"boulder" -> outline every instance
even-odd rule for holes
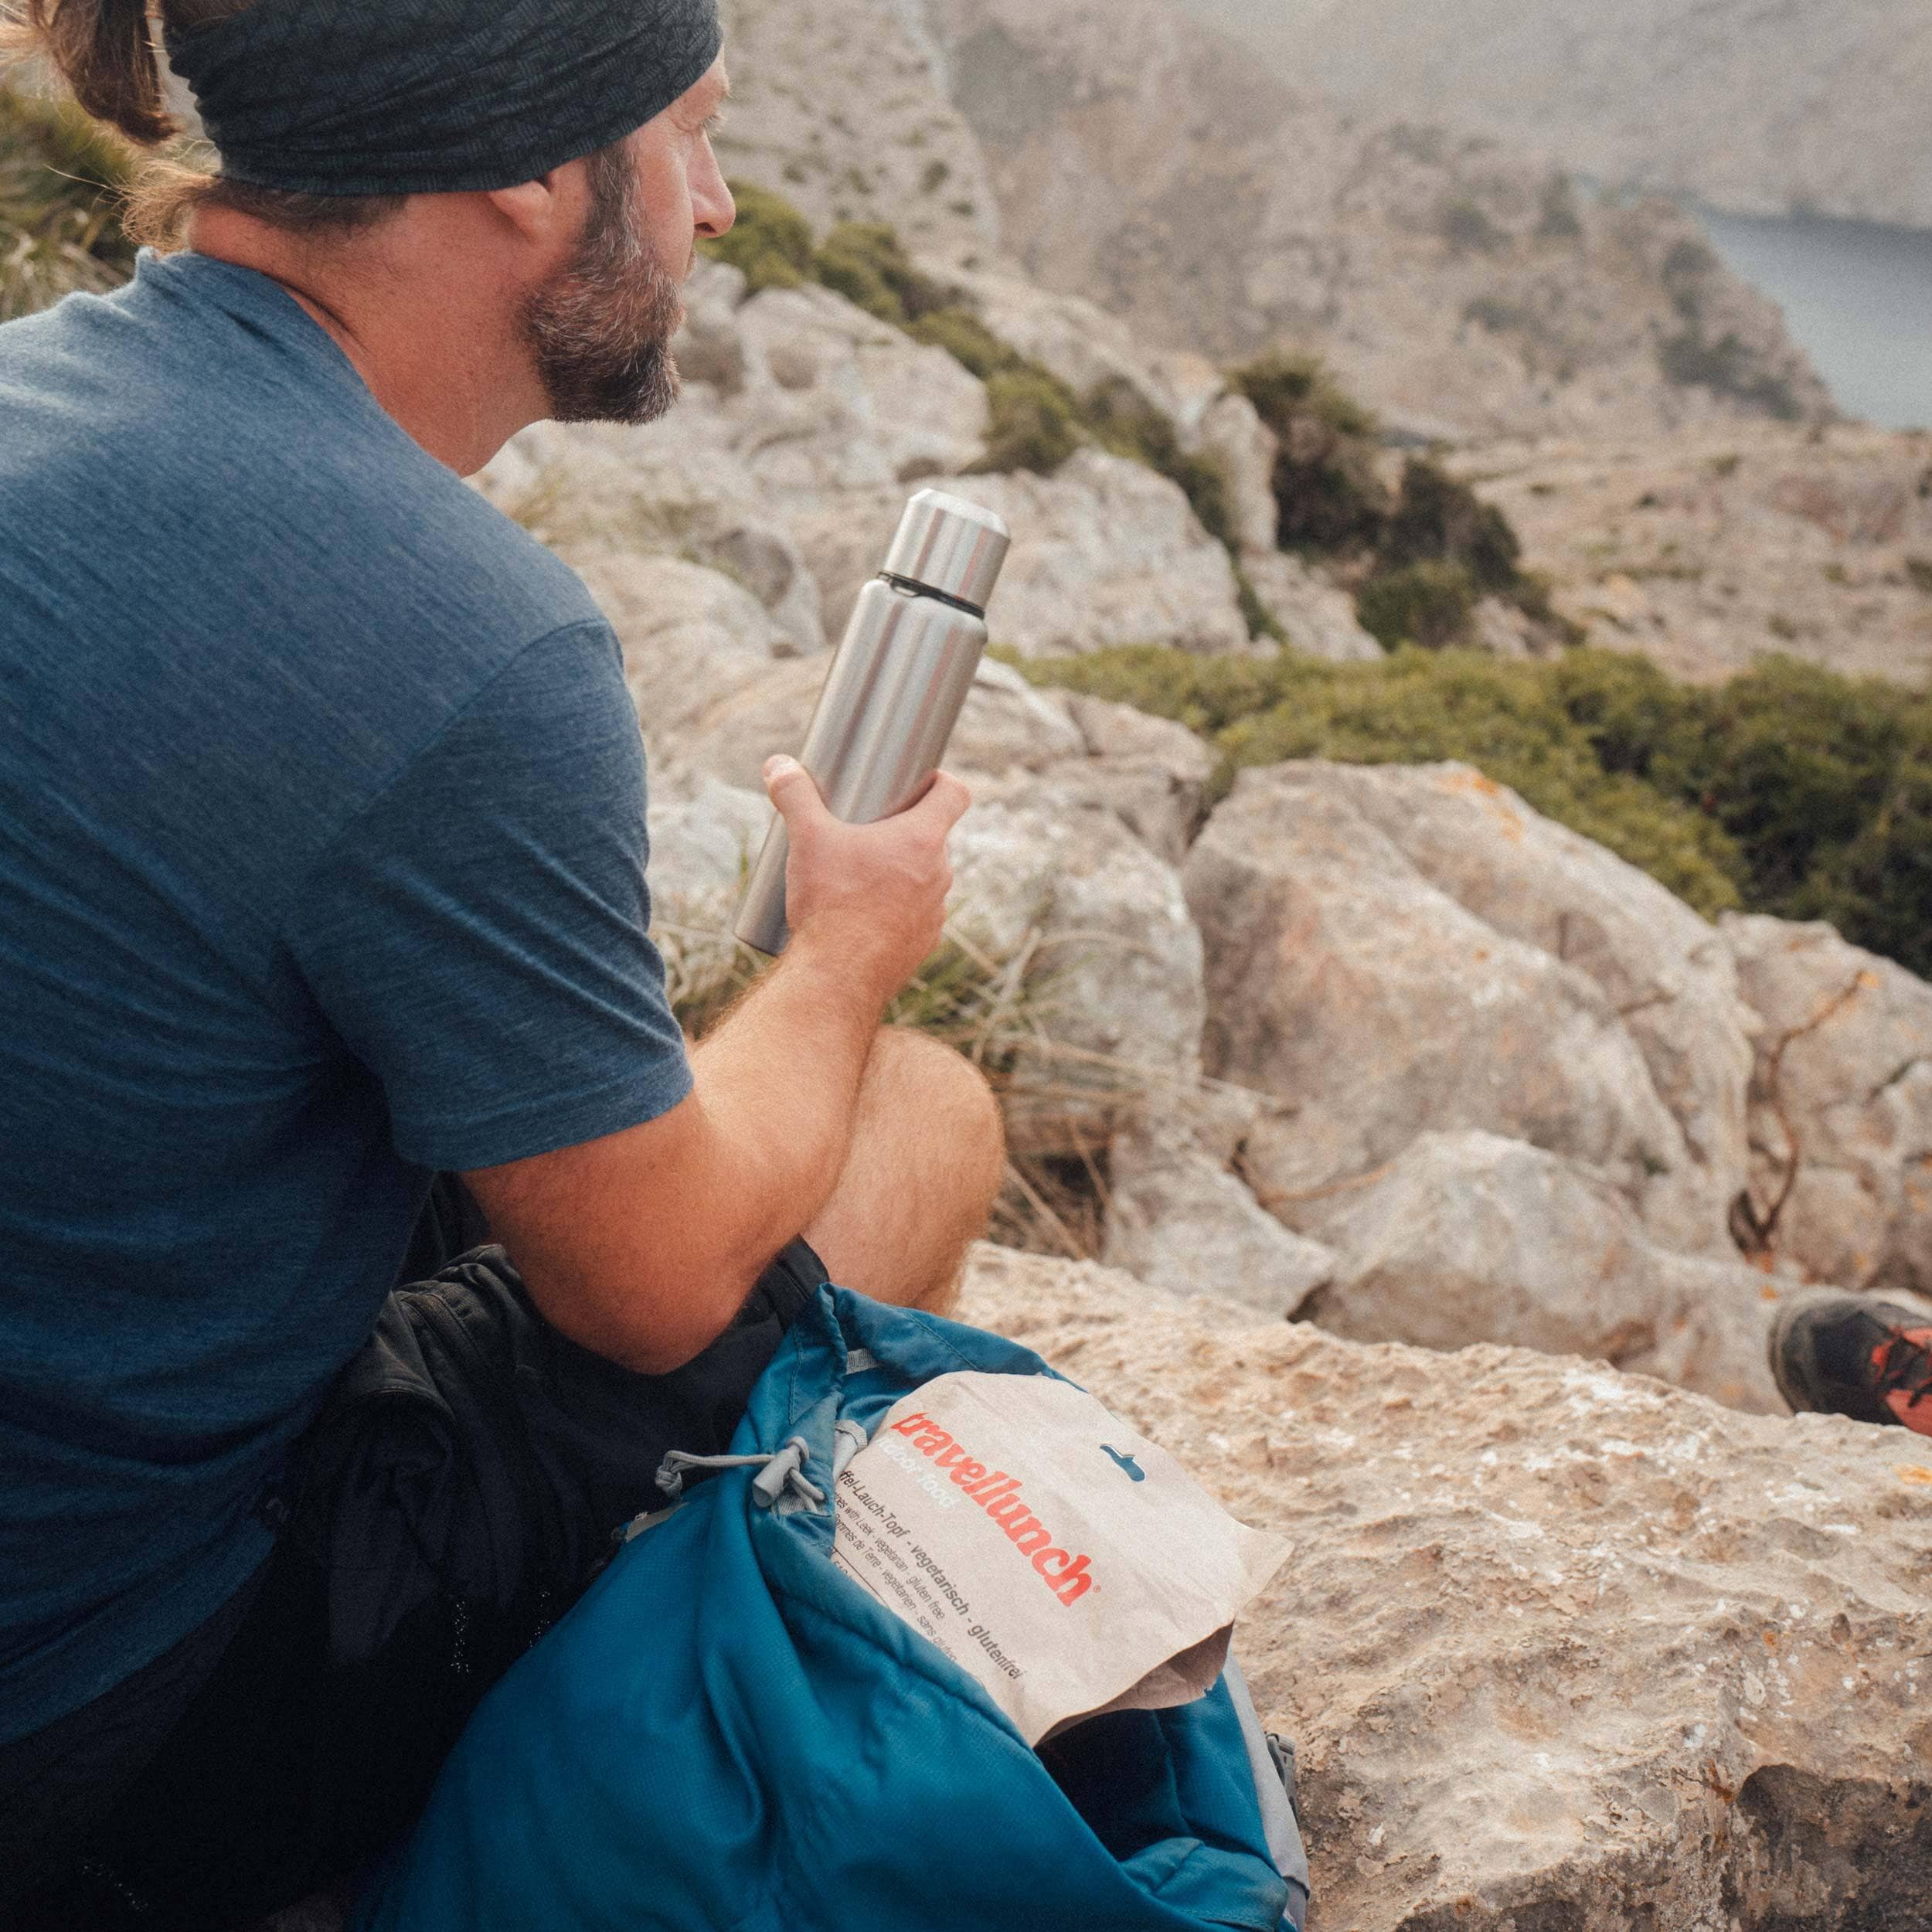
[[[1139,1107],[1191,1094],[1199,1082],[1201,1030],[1205,1015],[1201,937],[1189,915],[1178,872],[1141,845],[1113,812],[1050,779],[1039,779],[980,801],[954,832],[951,923],[968,941],[996,961],[1019,962],[1036,1045],[1023,1051],[1012,1077],[1007,1117],[1016,1148],[1033,1153],[1104,1150],[1121,1117]]]
[[[625,675],[648,743],[655,753],[672,745],[713,706],[771,673],[775,660],[794,655],[792,641],[766,607],[745,587],[718,572],[675,557],[612,552],[583,560],[580,570],[623,645]]]
[[[1115,812],[1142,842],[1170,865],[1179,866],[1207,815],[1207,794],[1216,770],[1216,757],[1197,735],[1170,721],[1151,717],[1128,706],[1083,695],[1064,696],[1069,715],[1085,739],[1086,758],[1049,767],[1054,777]]]
[[[1330,778],[1330,768],[1291,764],[1247,772],[1210,819],[1184,868],[1187,899],[1206,943],[1209,1021],[1203,1046],[1207,1072],[1277,1097],[1286,1116],[1260,1122],[1246,1147],[1244,1168],[1264,1206],[1299,1231],[1325,1196],[1388,1162],[1423,1131],[1477,1129],[1541,1146],[1597,1171],[1665,1223],[1682,1214],[1683,1139],[1611,998],[1583,971],[1477,917],[1427,878]]]
[[[1378,662],[1386,655],[1380,643],[1360,624],[1352,597],[1297,557],[1284,553],[1244,553],[1242,566],[1260,603],[1284,631],[1289,647],[1301,654],[1338,663]]]
[[[1083,397],[1103,387],[1117,386],[1172,422],[1179,413],[1180,401],[1157,366],[1121,321],[1081,296],[1054,293],[1011,274],[968,270],[937,257],[925,257],[916,265],[979,318],[995,337],[1020,355],[1046,369]]]
[[[1199,653],[1245,652],[1253,648],[1227,552],[1201,528],[1179,487],[1142,464],[1090,448],[1079,451],[1050,478],[1027,473],[934,479],[935,485],[990,509],[1005,518],[1015,540],[988,614],[993,638],[1029,656],[1083,652],[1131,643],[1160,643]],[[904,492],[896,490],[800,508],[791,526],[819,583],[828,628],[842,629],[860,587],[877,569],[903,502]]]
[[[730,931],[750,866],[756,860],[770,824],[770,807],[762,794],[728,786],[709,774],[676,765],[658,765],[652,769],[648,821],[650,849],[647,875],[651,896],[651,936],[665,962],[668,992],[679,1012],[701,1019],[730,995],[750,970],[750,960]]]
[[[822,649],[825,638],[817,582],[767,493],[732,445],[732,427],[716,395],[696,385],[668,417],[646,427],[536,424],[518,434],[474,481],[498,507],[580,568],[600,556],[662,556],[716,567],[754,594],[798,651]]]
[[[1784,1414],[1766,1361],[1765,1327],[1777,1293],[1765,1275],[1738,1259],[1723,1261],[1673,1253],[1650,1240],[1627,1197],[1595,1175],[1543,1150],[1480,1132],[1422,1134],[1384,1169],[1320,1203],[1306,1223],[1345,1256],[1332,1281],[1303,1307],[1304,1317],[1355,1340],[1395,1341],[1448,1351],[1485,1342],[1594,1357],[1692,1389],[1733,1408]]]
[[[1793,924],[1763,917],[1726,917],[1719,933],[1736,964],[1743,995],[1762,1018],[1752,1090],[1753,1172],[1747,1224],[1770,1253],[1812,1277],[1852,1287],[1885,1286],[1932,1293],[1932,987],[1894,963],[1851,945],[1825,924]]]
[[[1922,1926],[1931,1854],[1932,1444],[1834,1417],[1752,1417],[1599,1365],[1485,1345],[1453,1355],[1351,1341],[1164,1294],[1103,1269],[981,1247],[969,1270],[961,1315],[1031,1345],[1174,1454],[1241,1519],[1288,1538],[1293,1557],[1247,1614],[1235,1638],[1266,1723],[1298,1746],[1298,1804],[1313,1862],[1315,1925],[1337,1932],[1761,1932]]]
[[[747,361],[745,383],[726,406],[733,444],[759,482],[777,496],[820,499],[846,492],[896,488],[968,466],[983,452],[988,415],[985,386],[945,351],[921,344],[821,287],[768,290],[747,301],[736,318]]]
[[[1261,1209],[1244,1184],[1189,1130],[1172,1095],[1158,1096],[1149,1114],[1130,1122],[1113,1139],[1108,1170],[1104,1262],[1176,1295],[1214,1297],[1274,1319],[1290,1318],[1335,1279],[1340,1263],[1332,1250],[1288,1230]]]
[[[1237,545],[1244,555],[1266,560],[1276,554],[1280,514],[1273,487],[1273,474],[1279,449],[1278,439],[1261,421],[1252,403],[1243,396],[1230,392],[1222,395],[1202,413],[1192,439],[1192,449],[1216,461],[1227,480]]]
[[[1646,1212],[1654,1232],[1674,1247],[1732,1254],[1726,1216],[1747,1180],[1747,1098],[1757,1017],[1740,997],[1732,952],[1719,931],[1648,875],[1598,845],[1532,811],[1520,798],[1464,764],[1366,767],[1311,763],[1297,767],[1298,782],[1352,808],[1389,839],[1423,877],[1489,927],[1578,970],[1600,987],[1642,1055],[1653,1085],[1680,1128],[1681,1151],[1658,1150],[1673,1166],[1664,1183],[1646,1190]]]

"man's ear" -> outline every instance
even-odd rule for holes
[[[576,233],[581,224],[583,192],[581,164],[568,164],[534,180],[487,192],[485,197],[498,216],[526,241],[546,250]]]

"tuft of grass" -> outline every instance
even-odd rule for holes
[[[121,199],[138,164],[134,151],[70,101],[31,95],[0,82],[0,322],[48,307],[70,291],[102,292],[121,284],[132,270],[135,250],[120,226]]]

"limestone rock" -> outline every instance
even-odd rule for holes
[[[1397,1341],[1449,1351],[1485,1342],[1594,1357],[1690,1389],[1733,1408],[1785,1414],[1765,1359],[1765,1325],[1777,1293],[1764,1275],[1741,1261],[1689,1257],[1666,1250],[1649,1239],[1627,1198],[1597,1178],[1540,1149],[1483,1133],[1424,1134],[1381,1172],[1318,1204],[1307,1224],[1346,1257],[1332,1283],[1304,1307],[1304,1316],[1355,1340]]]
[[[580,571],[617,634],[624,649],[625,675],[648,745],[658,752],[673,743],[713,705],[770,673],[775,658],[792,655],[791,641],[752,592],[715,570],[669,556],[604,553],[582,561]]]
[[[1261,422],[1252,403],[1243,396],[1230,392],[1223,393],[1204,411],[1192,437],[1192,447],[1218,461],[1228,481],[1237,546],[1243,552],[1265,560],[1275,556],[1281,515],[1273,488],[1273,473],[1279,449],[1278,439]]]
[[[1761,917],[1726,917],[1720,934],[1736,960],[1743,995],[1763,1017],[1753,1089],[1754,1213],[1766,1219],[1790,1181],[1790,1192],[1770,1234],[1771,1251],[1815,1277],[1847,1287],[1881,1285],[1932,1293],[1932,988],[1896,964],[1852,946],[1824,923],[1798,925]]]
[[[1038,1151],[1104,1148],[1121,1116],[1153,1095],[1155,1105],[1191,1093],[1199,1080],[1201,1031],[1205,1013],[1201,936],[1189,917],[1177,872],[1142,846],[1112,811],[1048,777],[978,803],[954,832],[951,921],[966,937],[997,960],[1021,961],[1033,1014],[1046,1040],[1025,1056],[1014,1079],[1008,1119],[1016,1145]]]
[[[983,321],[994,335],[1026,358],[1043,366],[1083,397],[1104,386],[1118,386],[1172,420],[1180,403],[1158,367],[1122,322],[1080,296],[1054,293],[1012,273],[965,271],[930,258],[917,264]]]
[[[1204,1053],[1208,1072],[1274,1095],[1294,1111],[1290,1118],[1262,1122],[1247,1145],[1245,1168],[1265,1207],[1298,1229],[1308,1203],[1389,1161],[1423,1131],[1474,1128],[1532,1142],[1593,1168],[1671,1222],[1682,1207],[1683,1139],[1610,998],[1583,971],[1481,919],[1427,879],[1400,849],[1315,770],[1287,765],[1248,772],[1210,819],[1184,868],[1188,900],[1206,938],[1209,1016]]]
[[[690,767],[668,764],[654,766],[651,777],[648,881],[651,896],[651,936],[665,962],[668,992],[675,1007],[702,999],[732,981],[743,965],[743,955],[730,930],[750,868],[758,855],[770,821],[771,808],[761,793],[736,788]]]
[[[983,452],[988,418],[985,388],[945,351],[920,344],[821,287],[767,290],[747,303],[737,318],[750,370],[743,392],[729,406],[736,446],[760,483],[780,496],[807,496],[899,486],[967,467]]]
[[[1024,474],[932,478],[933,484],[1001,514],[1015,539],[988,615],[994,639],[1030,656],[1088,651],[1128,643],[1160,643],[1199,653],[1247,651],[1252,648],[1226,551],[1202,530],[1178,486],[1143,465],[1093,449],[1082,449],[1050,478]],[[876,570],[904,499],[903,490],[802,509],[791,525],[820,583],[828,628],[842,628],[860,586]]]
[[[1206,794],[1216,767],[1214,755],[1198,736],[1172,721],[1154,718],[1126,706],[1080,694],[1065,697],[1069,714],[1084,737],[1087,756],[1081,764],[1060,764],[1050,768],[1056,778],[1114,811],[1144,844],[1170,865],[1179,866],[1206,817]]]
[[[716,144],[726,174],[783,192],[821,230],[846,219],[892,223],[908,243],[958,256],[994,251],[999,244],[998,214],[978,141],[945,97],[944,57],[918,0],[728,0],[726,56],[735,91],[730,114]]]
[[[1246,1185],[1175,1119],[1173,1097],[1159,1096],[1151,1117],[1134,1121],[1114,1138],[1109,1166],[1104,1260],[1175,1294],[1218,1298],[1266,1317],[1292,1318],[1314,1293],[1334,1281],[1340,1263],[1332,1250],[1289,1230],[1260,1208]]]
[[[1750,1035],[1757,1024],[1723,936],[1653,879],[1604,848],[1532,811],[1518,796],[1464,764],[1367,767],[1311,763],[1296,767],[1298,783],[1346,803],[1394,843],[1422,876],[1491,927],[1578,969],[1599,985],[1644,1057],[1654,1086],[1681,1128],[1682,1155],[1672,1155],[1673,1175],[1647,1192],[1647,1216],[1669,1246],[1730,1253],[1728,1210],[1747,1182],[1746,1090],[1753,1061]]]
[[[1386,655],[1379,641],[1360,624],[1353,598],[1298,557],[1283,553],[1250,553],[1243,555],[1242,566],[1264,607],[1282,628],[1290,647],[1302,654],[1338,663],[1378,662]]]
[[[1700,1932],[1923,1926],[1932,1845],[1932,1459],[1915,1437],[1829,1417],[1752,1417],[1599,1366],[1488,1346],[1452,1355],[1342,1341],[1304,1325],[1244,1324],[1237,1312],[1175,1301],[1114,1272],[983,1247],[975,1252],[961,1314],[1032,1346],[1173,1453],[1241,1519],[1290,1538],[1294,1556],[1246,1616],[1235,1639],[1267,1723],[1298,1743],[1300,1810],[1313,1862],[1315,1925],[1338,1932]]]

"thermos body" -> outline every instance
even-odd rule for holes
[[[915,803],[940,764],[988,641],[988,630],[977,601],[988,594],[1006,549],[1005,527],[991,512],[929,490],[912,500],[883,575],[864,587],[831,666],[799,756],[833,815],[849,823],[865,825],[893,815]],[[781,952],[788,938],[784,893],[789,842],[783,821],[775,818],[750,879],[735,930],[744,943],[768,954]],[[930,585],[893,571],[896,563],[944,581]],[[974,593],[975,603],[963,600],[953,587]]]

